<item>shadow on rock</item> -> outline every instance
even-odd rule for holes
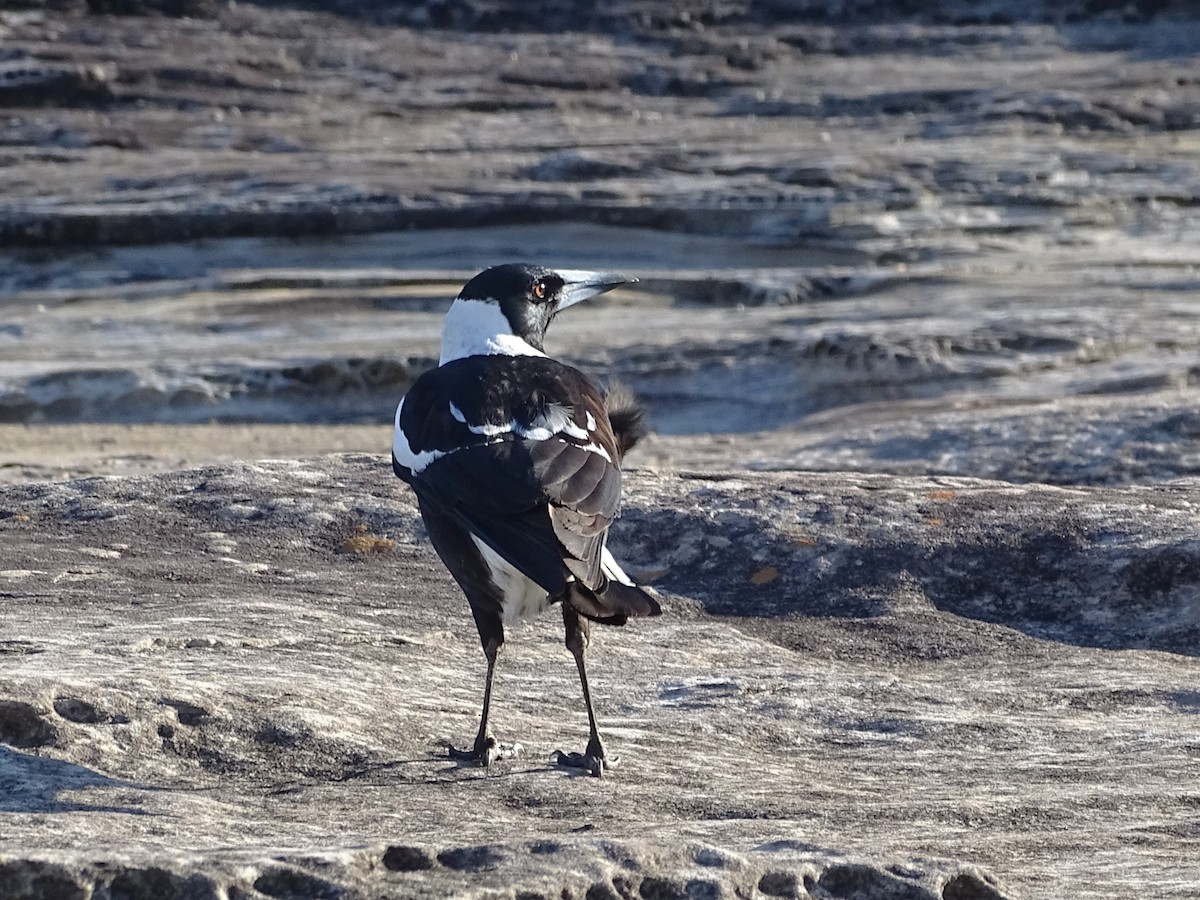
[[[709,614],[760,619],[919,617],[943,612],[1015,629],[1036,638],[1107,649],[1154,649],[1190,655],[1200,654],[1200,623],[1195,610],[1200,588],[1200,541],[1184,536],[1163,517],[1138,519],[1133,506],[1103,496],[1016,487],[937,492],[874,491],[831,496],[833,491],[815,489],[797,503],[784,492],[774,496],[760,484],[738,496],[715,484],[696,490],[705,508],[649,511],[629,510],[620,522],[619,553],[635,572],[649,573],[658,588],[696,599]]]
[[[145,811],[134,806],[107,804],[93,804],[71,800],[58,800],[59,793],[93,789],[114,789],[147,790],[146,787],[110,778],[85,767],[59,760],[22,753],[7,747],[0,746],[0,812],[37,813],[102,812],[147,815]]]

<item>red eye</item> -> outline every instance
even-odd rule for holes
[[[548,288],[546,282],[543,280],[538,280],[534,285],[532,290],[535,297],[540,300],[544,300],[546,297]]]

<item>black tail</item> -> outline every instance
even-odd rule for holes
[[[576,581],[569,583],[566,599],[579,613],[592,620],[608,625],[624,625],[629,617],[644,617],[660,615],[662,611],[657,592],[651,588],[623,584],[615,580],[609,580],[607,588],[603,592],[595,593]]]
[[[620,461],[649,431],[646,409],[627,386],[615,381],[609,387],[605,395],[604,403],[616,440]]]

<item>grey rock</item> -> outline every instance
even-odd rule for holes
[[[23,484],[0,489],[3,738],[0,799],[8,824],[0,861],[27,896],[463,896],[782,896],[996,898],[1046,892],[1098,899],[1129,888],[1129,872],[1154,870],[1157,885],[1196,883],[1188,817],[1197,695],[1198,486],[1058,488],[963,479],[808,473],[629,473],[627,510],[614,528],[614,553],[667,596],[664,618],[595,634],[592,657],[601,724],[625,763],[610,779],[579,779],[549,764],[550,752],[586,734],[574,671],[554,618],[513,631],[501,666],[494,711],[500,736],[523,741],[529,754],[485,772],[451,763],[443,748],[474,729],[483,666],[466,608],[426,542],[412,502],[381,456],[352,455],[186,470],[154,476]]]
[[[114,421],[118,422],[289,421],[299,405],[307,410],[307,418],[340,422],[372,421],[433,362],[424,358],[403,362],[388,358],[357,358],[297,360],[291,365],[202,366],[181,371],[177,366],[166,365],[136,369],[113,368],[76,370],[31,377],[0,391],[0,423],[42,422]]]
[[[736,436],[652,436],[644,451],[658,466],[696,468],[744,467],[755,470],[809,470],[870,472],[891,474],[976,476],[1020,483],[1036,482],[1060,485],[1147,484],[1200,476],[1200,443],[1192,391],[1165,391],[1109,399],[1086,398],[990,406],[986,401],[918,401],[862,404],[808,416],[800,425]]]
[[[530,752],[487,773],[451,765],[443,749],[474,731],[483,667],[465,605],[430,552],[411,502],[378,455],[279,461],[0,489],[0,889],[19,897],[731,897],[1190,897],[1194,892],[1198,549],[1197,476],[1195,260],[1200,171],[1186,149],[1197,120],[1196,21],[1181,4],[934,2],[897,21],[891,4],[809,2],[579,5],[478,2],[288,6],[96,0],[96,16],[67,1],[0,13],[1,63],[40,69],[35,94],[9,92],[0,163],[9,177],[0,206],[3,416],[15,422],[379,421],[381,449],[394,400],[432,357],[444,302],[475,268],[519,255],[564,265],[621,267],[643,277],[642,290],[563,318],[554,349],[593,372],[630,381],[652,404],[659,431],[640,457],[668,471],[632,471],[613,549],[668,596],[667,617],[596,634],[593,675],[602,726],[624,763],[612,780],[574,779],[547,760],[586,734],[574,671],[553,619],[513,632],[497,683],[496,728]]]
[[[111,252],[105,266],[26,266],[19,278],[38,270],[51,284],[17,293],[9,317],[21,336],[5,344],[8,366],[0,372],[0,418],[8,422],[317,422],[387,424],[407,384],[433,362],[444,308],[470,272],[385,268],[402,251],[402,264],[449,264],[457,253],[508,254],[511,243],[532,242],[538,258],[562,252],[565,264],[587,265],[597,259],[644,276],[637,290],[563,317],[550,337],[552,350],[602,378],[626,381],[649,403],[657,435],[643,458],[663,467],[854,470],[896,474],[946,474],[1065,484],[1148,483],[1200,473],[1200,449],[1191,397],[1200,333],[1191,297],[1196,284],[1173,266],[1130,274],[1122,265],[1061,274],[1070,256],[1030,269],[1008,268],[1000,279],[941,269],[870,274],[850,267],[700,269],[691,253],[728,254],[748,265],[748,249],[724,242],[700,243],[590,226],[559,226],[551,232],[490,229],[421,235],[379,235],[334,245],[283,246],[258,240],[194,247],[168,246]],[[270,268],[240,268],[257,255],[272,262]],[[111,348],[100,361],[91,347],[97,339]],[[180,282],[159,275],[163,266],[176,266]],[[386,447],[383,433],[362,447]],[[131,271],[144,283],[131,288]]]
[[[383,23],[421,27],[509,31],[519,29],[574,30],[617,27],[624,31],[701,31],[711,26],[749,21],[759,25],[785,25],[800,22],[854,24],[887,21],[909,21],[963,24],[1033,22],[1075,22],[1095,19],[1138,22],[1190,13],[1192,8],[1184,1],[1118,3],[1092,0],[1000,2],[969,0],[924,0],[899,7],[884,0],[859,0],[853,4],[835,0],[743,0],[715,5],[697,0],[673,0],[669,5],[642,0],[622,0],[605,6],[556,2],[522,3],[511,0],[425,0],[403,3],[392,0],[307,0],[305,6]],[[221,9],[213,0],[20,0],[18,7],[85,8],[93,13],[178,16],[213,15]],[[276,0],[253,0],[267,7],[282,5]]]
[[[705,3],[539,4],[461,0],[450,3],[311,3],[307,9],[183,0],[92,0],[99,12],[167,12],[139,19],[58,9],[8,17],[0,66],[44,86],[37,106],[5,122],[5,165],[61,165],[70,176],[14,184],[0,205],[0,242],[10,246],[113,245],[241,236],[339,235],[412,229],[571,221],[743,238],[793,249],[818,246],[892,265],[991,252],[999,240],[1021,235],[1053,247],[1068,232],[1096,241],[1096,226],[1174,229],[1198,196],[1195,168],[1170,142],[1197,127],[1197,82],[1180,62],[1195,47],[1198,22],[1188,4],[934,2],[909,5],[906,17],[879,3]],[[195,179],[181,180],[172,161],[195,153]],[[317,161],[328,153],[338,158],[333,173]],[[308,116],[308,102],[319,102],[328,115]],[[568,66],[558,36],[571,33]],[[370,122],[376,137],[361,138],[361,122]]]
[[[0,134],[0,168],[16,174],[0,202],[1,420],[7,423],[388,422],[397,397],[435,354],[439,312],[473,269],[522,256],[561,265],[618,267],[642,278],[641,290],[570,317],[552,336],[557,352],[603,377],[628,381],[652,406],[660,463],[963,475],[1058,483],[1144,483],[1198,472],[1185,397],[1198,381],[1194,259],[1200,172],[1187,152],[1200,83],[1188,66],[1200,26],[1174,6],[1060,7],[1055,27],[1036,25],[1035,5],[923,4],[902,22],[870,22],[880,5],[815,3],[648,7],[554,7],[570,23],[633,11],[626,28],[572,32],[569,65],[549,30],[455,32],[400,25],[375,4],[365,19],[242,3],[200,18],[85,16],[53,9],[5,16],[3,66],[83,72],[119,54],[102,111],[65,99],[13,110]],[[475,20],[512,14],[513,3],[450,4]]]
[[[571,181],[604,179],[633,174],[638,170],[629,164],[608,161],[574,151],[565,151],[544,160],[527,170],[526,175],[532,179],[542,181]]]
[[[113,97],[112,88],[116,75],[114,67],[99,64],[75,66],[41,60],[34,57],[15,56],[7,58],[0,57],[0,108],[13,106],[44,105],[66,106],[75,105],[103,105]]]

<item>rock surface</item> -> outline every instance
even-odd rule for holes
[[[523,742],[527,755],[486,772],[451,764],[444,746],[468,739],[476,725],[483,661],[464,602],[434,559],[408,495],[381,456],[350,455],[189,470],[161,475],[8,486],[0,492],[4,554],[0,691],[1,863],[21,897],[228,897],[543,896],[936,898],[1191,896],[1200,877],[1194,849],[1200,552],[1195,523],[1200,486],[1064,489],[962,479],[829,474],[630,473],[628,511],[616,525],[615,552],[668,596],[668,615],[595,634],[592,670],[603,729],[624,760],[610,779],[577,778],[549,764],[551,751],[581,743],[587,731],[575,675],[555,615],[511,632],[498,677],[494,726],[501,738]]]
[[[0,900],[241,900],[417,896],[540,897],[1092,898],[1197,896],[1200,597],[1197,250],[1200,245],[1200,22],[1188,3],[920,1],[788,2],[533,4],[493,0],[279,4],[201,0],[24,0],[0,9],[0,481],[30,482],[0,489]],[[528,753],[487,773],[451,765],[443,748],[474,733],[484,664],[464,603],[430,552],[409,498],[383,461],[393,404],[433,357],[446,300],[476,269],[515,258],[627,271],[643,280],[557,321],[549,349],[603,377],[625,379],[651,403],[657,432],[642,448],[613,544],[631,569],[668,595],[666,617],[596,634],[591,670],[603,727],[624,762],[609,780],[577,778],[548,764],[554,748],[577,749],[587,732],[576,677],[554,618],[515,631],[500,665],[494,726]],[[171,473],[35,483],[86,473]],[[295,457],[361,448],[371,456]]]

